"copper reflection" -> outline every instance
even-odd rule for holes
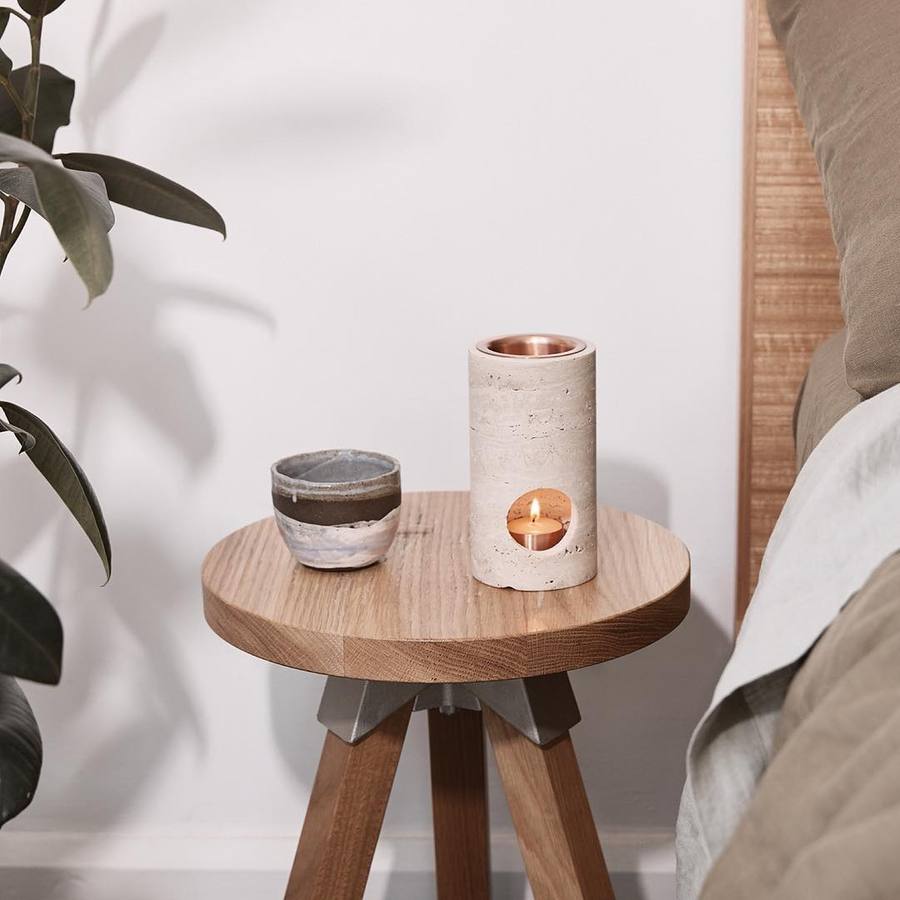
[[[560,542],[565,535],[565,528],[549,533],[532,534],[528,533],[522,534],[510,532],[511,536],[521,545],[529,550],[536,551],[542,551],[550,549]]]
[[[515,357],[548,357],[570,355],[586,348],[585,342],[576,338],[553,334],[510,334],[478,342],[477,346],[478,350],[493,355]]]

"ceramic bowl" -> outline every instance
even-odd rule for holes
[[[292,455],[277,461],[271,467],[272,495],[276,521],[284,541],[296,559],[304,565],[319,569],[356,569],[375,563],[385,556],[395,536],[399,521],[401,497],[400,466],[396,459],[382,454],[352,449],[337,449]]]

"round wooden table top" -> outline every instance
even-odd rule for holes
[[[205,616],[212,629],[226,641],[255,656],[291,667],[330,675],[399,682],[469,682],[509,679],[573,670],[627,654],[658,640],[677,626],[689,609],[690,556],[684,544],[665,528],[639,516],[602,506],[598,514],[599,571],[595,579],[578,587],[545,592],[526,592],[488,587],[470,576],[467,536],[468,493],[407,493],[402,500],[400,529],[386,561],[355,572],[331,572],[305,568],[293,559],[271,518],[246,526],[217,543],[204,560],[202,572]]]

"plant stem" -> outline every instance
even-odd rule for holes
[[[0,86],[4,89],[16,108],[23,121],[26,115],[26,110],[22,99],[11,82],[7,77],[0,76]]]
[[[0,272],[2,272],[3,264],[10,251],[21,235],[25,225],[30,215],[31,209],[23,204],[21,214],[18,221],[13,229],[11,222],[8,236],[5,238],[0,237]],[[4,221],[0,235],[4,234],[7,228],[6,223],[6,212],[4,212]],[[17,203],[13,198],[12,207],[12,216],[14,217]]]
[[[22,119],[25,115],[25,106],[20,96],[8,76],[0,76],[0,84],[7,93],[17,110]],[[29,18],[20,12],[8,6],[0,6],[0,12],[5,12],[8,16],[12,15],[27,25],[31,33],[31,26]]]
[[[21,215],[10,236],[9,244],[10,250],[14,244],[15,244],[22,232],[31,212],[31,208],[23,205]]]
[[[4,195],[3,196],[4,211],[2,223],[0,227],[0,271],[1,273],[12,245],[11,235],[13,230],[13,225],[17,203],[14,198]]]
[[[43,15],[31,16],[28,21],[31,38],[31,61],[28,73],[24,97],[24,103],[25,111],[22,117],[22,138],[32,142],[34,133],[38,103],[40,79],[40,55],[43,20]]]
[[[26,18],[14,10],[9,11],[28,24],[30,34],[31,60],[27,76],[24,98],[20,98],[16,90],[8,79],[1,79],[0,83],[6,90],[20,114],[22,125],[21,138],[33,143],[38,103],[41,71],[40,60],[43,19],[43,13]],[[20,237],[30,214],[30,208],[23,205],[23,210],[16,224],[15,219],[18,203],[14,197],[2,195],[4,208],[2,224],[0,228],[0,274],[12,248]]]
[[[12,16],[16,17],[28,25],[29,20],[27,16],[15,9],[11,7],[5,6],[1,6],[0,10],[8,12]]]

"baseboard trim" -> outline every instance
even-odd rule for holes
[[[20,831],[3,831],[0,837],[0,869],[49,869],[182,872],[286,872],[293,857],[298,835],[279,833],[245,835],[237,833],[213,835],[193,832],[133,832],[91,833]],[[611,872],[670,875],[674,873],[674,834],[669,830],[617,830],[603,829],[601,837],[608,866]],[[432,837],[430,833],[408,834],[386,833],[379,843],[373,863],[373,872],[433,872]],[[522,862],[513,832],[493,832],[491,841],[492,867],[498,872],[522,872]]]

